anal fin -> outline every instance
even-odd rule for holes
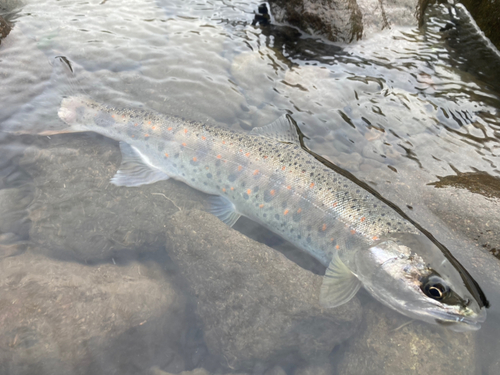
[[[234,225],[241,215],[242,214],[237,213],[233,204],[233,203],[226,198],[221,196],[210,196],[209,199],[210,207],[208,211],[219,218],[222,221],[231,227]]]
[[[325,273],[320,291],[320,305],[326,308],[331,308],[336,307],[348,302],[357,292],[361,286],[361,282],[359,280],[344,264],[339,257],[337,253],[335,253],[330,264]]]
[[[162,180],[166,180],[170,177],[167,175],[152,164],[149,159],[136,148],[124,142],[120,142],[120,147],[122,155],[122,159],[120,167],[116,174],[111,180],[112,183],[118,186],[123,186],[134,187],[146,184],[150,184]]]

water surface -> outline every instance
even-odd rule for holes
[[[57,121],[57,105],[50,80],[53,56],[64,56],[73,63],[80,88],[96,99],[117,107],[141,107],[242,131],[270,123],[286,112],[292,115],[306,137],[306,146],[372,187],[444,243],[479,282],[492,303],[486,325],[476,334],[478,366],[470,372],[489,373],[499,349],[496,338],[500,328],[498,281],[500,277],[498,222],[499,198],[500,106],[498,77],[486,74],[496,62],[494,53],[488,63],[475,60],[474,48],[482,49],[478,36],[468,29],[442,31],[450,17],[445,6],[427,10],[424,28],[409,27],[385,31],[368,40],[348,45],[333,44],[281,24],[267,30],[249,25],[259,2],[203,1],[28,1],[17,9],[14,28],[0,47],[0,122],[25,121],[41,127],[47,122]],[[88,134],[44,138],[1,135],[0,185],[8,202],[1,225],[3,249],[12,255],[46,233],[55,233],[49,245],[60,250],[48,251],[49,256],[74,262],[83,261],[76,244],[73,258],[64,251],[70,241],[125,252],[137,245],[161,248],[160,241],[148,238],[145,224],[131,234],[130,244],[117,235],[89,239],[93,220],[111,234],[120,230],[125,212],[104,213],[88,202],[78,206],[63,203],[83,191],[93,178],[92,166],[82,165],[77,178],[42,156],[43,150],[66,150],[68,156],[80,152],[76,145],[100,143],[100,150],[89,156],[104,159],[111,176],[118,160],[116,143]],[[55,204],[46,203],[31,183],[30,163],[46,163],[47,180],[60,179],[68,189]],[[273,246],[280,242],[261,228],[248,229],[249,223],[236,228]],[[71,225],[51,231],[51,220],[62,215]],[[111,262],[103,255],[91,253],[84,260],[90,263]],[[46,226],[33,230],[32,223],[43,219]],[[460,46],[461,32],[473,42]],[[97,198],[106,187],[104,182],[94,193]],[[145,201],[135,198],[134,205]]]

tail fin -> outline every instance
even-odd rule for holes
[[[74,74],[74,68],[70,61],[64,56],[56,56],[53,61],[53,69],[50,81],[44,91],[30,102],[20,107],[19,110],[0,124],[0,131],[15,134],[26,134],[47,135],[65,133],[80,131],[71,127],[71,125],[62,121],[58,114],[61,102],[65,97],[72,96],[80,96],[85,95],[79,85],[77,79]]]

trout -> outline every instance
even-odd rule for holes
[[[210,195],[210,211],[230,227],[243,215],[259,223],[314,257],[327,268],[320,293],[320,304],[332,308],[348,302],[362,285],[375,299],[409,317],[444,326],[456,331],[478,330],[485,319],[488,302],[479,286],[454,257],[409,220],[367,190],[327,166],[301,147],[296,127],[288,116],[283,116],[271,124],[245,133],[185,120],[177,117],[144,110],[111,108],[84,95],[76,94],[63,98],[57,115],[65,124],[65,129],[46,132],[47,134],[91,131],[119,141],[122,157],[121,165],[111,181],[118,186],[134,187],[172,178]]]

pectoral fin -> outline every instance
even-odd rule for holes
[[[361,286],[361,283],[358,279],[344,264],[336,253],[325,273],[320,292],[320,305],[326,308],[331,308],[339,306],[349,301],[357,292]]]
[[[209,199],[210,207],[209,212],[218,217],[222,221],[231,227],[234,225],[241,215],[235,211],[235,207],[231,201],[224,197],[220,196],[211,196]]]
[[[147,157],[141,154],[141,152],[134,147],[124,142],[120,142],[120,147],[122,155],[122,159],[120,167],[116,174],[111,180],[112,183],[118,186],[124,186],[133,187],[156,182],[162,180],[166,180],[170,177],[163,172],[151,164],[151,163]]]

